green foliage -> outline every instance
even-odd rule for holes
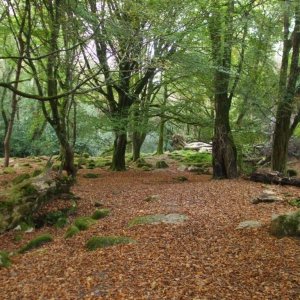
[[[8,268],[11,264],[10,258],[8,252],[4,251],[0,251],[0,268],[3,267],[7,268],[7,266]]]
[[[80,217],[76,219],[75,218],[74,225],[80,230],[86,230],[92,225],[96,223],[96,222],[93,218],[89,217]]]
[[[101,237],[93,237],[87,241],[86,246],[87,249],[91,251],[91,250],[95,250],[99,248],[103,248],[120,244],[127,244],[135,242],[133,239],[127,237],[117,236],[105,236]]]
[[[72,237],[80,232],[80,229],[76,226],[75,225],[71,225],[67,230],[64,236],[67,240],[67,238],[71,238]]]
[[[53,239],[51,235],[49,234],[44,234],[42,235],[41,235],[32,240],[21,248],[18,252],[22,254],[33,249],[38,248],[47,243],[51,242]]]
[[[91,218],[95,220],[97,220],[105,217],[109,215],[110,213],[110,209],[105,209],[105,208],[103,209],[98,209],[92,214]]]

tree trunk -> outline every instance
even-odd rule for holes
[[[299,2],[295,9],[295,24],[291,39],[290,41],[289,33],[290,23],[288,11],[285,11],[284,20],[284,45],[281,65],[279,87],[279,95],[280,101],[277,109],[275,129],[273,137],[272,154],[272,170],[284,173],[286,172],[286,165],[288,154],[288,146],[289,140],[296,126],[295,125],[296,117],[292,126],[291,125],[291,117],[295,100],[296,87],[299,76],[300,28],[300,7]],[[289,58],[291,48],[292,50],[291,60]]]
[[[157,148],[157,152],[155,152],[159,155],[163,154],[164,152],[164,136],[165,126],[165,122],[162,117],[159,125],[159,138]]]
[[[132,148],[133,160],[134,162],[138,160],[140,157],[141,148],[145,140],[146,136],[146,134],[145,133],[141,133],[134,131],[132,137]]]
[[[216,112],[215,120],[213,146],[213,177],[217,179],[226,178],[235,178],[238,176],[237,167],[237,153],[236,149],[231,132],[229,122],[229,115],[230,103],[227,94],[216,94],[215,100]]]
[[[127,142],[127,136],[126,132],[122,132],[120,133],[116,133],[115,135],[114,146],[112,164],[111,169],[114,171],[122,171],[126,170],[125,159],[126,148]]]

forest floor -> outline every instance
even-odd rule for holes
[[[178,165],[174,162],[166,169],[157,169],[150,171],[131,169],[125,172],[111,172],[106,169],[80,170],[77,182],[72,189],[73,193],[80,197],[76,216],[69,216],[69,223],[79,216],[91,215],[99,205],[112,210],[110,215],[98,221],[87,230],[80,233],[69,239],[63,238],[67,228],[45,227],[24,234],[21,240],[15,238],[18,233],[15,229],[0,235],[0,249],[10,251],[17,249],[31,239],[43,233],[52,233],[54,241],[40,248],[12,258],[12,266],[0,269],[0,299],[129,299],[140,300],[184,299],[188,300],[217,299],[300,299],[300,240],[293,238],[276,238],[270,235],[269,226],[272,215],[296,210],[286,202],[292,198],[299,197],[299,188],[276,186],[271,187],[286,200],[277,203],[253,205],[250,200],[261,194],[264,189],[269,188],[262,184],[239,179],[235,180],[211,180],[211,176],[194,174],[178,170]],[[182,213],[189,218],[180,224],[149,224],[129,227],[128,222],[139,215]],[[107,235],[128,236],[137,242],[88,251],[85,246],[86,241],[93,236],[108,236]],[[239,223],[246,220],[259,220],[263,225],[258,228],[237,229]],[[48,204],[47,209],[55,209],[69,200],[58,199]],[[9,180],[15,175],[8,174],[0,176],[0,183],[2,190],[5,181]],[[99,178],[83,178],[86,173],[97,173]],[[185,176],[189,180],[182,182],[176,180],[177,176]],[[151,196],[154,201],[146,201]]]

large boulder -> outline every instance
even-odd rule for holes
[[[272,219],[270,230],[272,234],[279,237],[290,236],[300,236],[300,210],[295,212],[277,216]]]
[[[34,177],[29,178],[17,184],[14,184],[1,195],[0,204],[0,233],[17,226],[20,222],[29,220],[42,204],[58,194],[68,192],[73,181],[65,177],[57,176],[57,173],[51,172],[47,172]]]

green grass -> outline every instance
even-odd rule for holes
[[[91,251],[91,250],[95,250],[99,248],[103,248],[120,244],[126,244],[136,242],[132,239],[127,237],[117,236],[104,236],[102,237],[93,237],[89,240],[88,240],[86,244],[86,248]]]
[[[0,268],[3,267],[7,268],[8,267],[11,265],[11,260],[10,262],[9,254],[5,251],[0,251]]]
[[[33,249],[38,248],[47,243],[51,242],[53,239],[51,235],[49,234],[43,234],[45,235],[41,235],[32,240],[21,248],[18,252],[22,254]]]
[[[75,218],[74,224],[78,229],[82,231],[82,230],[86,230],[92,225],[96,223],[96,222],[93,218],[89,217],[80,217],[76,219]]]
[[[105,217],[109,215],[110,213],[110,209],[98,209],[92,214],[91,218],[95,220],[97,220]]]
[[[67,230],[64,236],[66,239],[69,238],[70,238],[79,233],[80,231],[78,227],[74,225],[71,225]]]

